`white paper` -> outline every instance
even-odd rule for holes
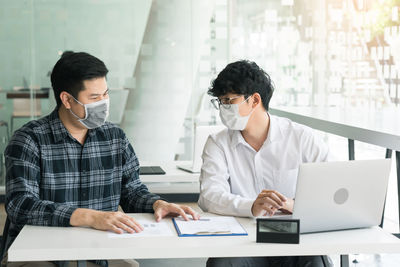
[[[129,233],[125,232],[122,234],[113,233],[113,232],[108,233],[109,238],[132,238],[136,237],[155,236],[172,236],[176,235],[171,229],[166,222],[160,221],[162,222],[156,222],[153,220],[138,220],[136,221],[144,227],[144,229],[142,232],[138,233]]]
[[[246,232],[242,226],[237,221],[234,217],[224,216],[220,216],[216,217],[202,217],[198,220],[192,220],[186,221],[180,217],[174,219],[179,229],[181,234],[193,235],[212,234],[246,234]]]

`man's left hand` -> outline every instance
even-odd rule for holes
[[[191,208],[185,205],[180,205],[172,203],[169,203],[165,201],[161,200],[157,200],[153,205],[153,208],[156,221],[158,222],[163,218],[168,215],[175,216],[182,216],[187,222],[189,219],[188,214],[191,215],[194,220],[198,220],[200,216]]]

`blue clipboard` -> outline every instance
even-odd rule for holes
[[[176,219],[174,218],[172,218],[173,223],[179,237],[197,237],[222,236],[247,236],[248,234],[241,224],[240,226],[241,226],[244,232],[245,233],[230,233],[232,232],[226,233],[215,233],[189,234],[182,234],[180,230],[178,224],[177,226]],[[238,223],[240,224],[239,221]]]

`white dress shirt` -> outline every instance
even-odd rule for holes
[[[243,216],[252,216],[251,208],[253,203],[261,191],[265,189],[275,190],[289,198],[294,198],[299,164],[306,162],[313,162],[326,161],[328,157],[328,147],[319,136],[315,135],[311,128],[295,123],[288,119],[267,114],[270,118],[269,133],[264,143],[257,153],[244,139],[240,131],[226,129],[216,134],[210,135],[205,145],[202,157],[203,161],[200,178],[200,196],[198,204],[205,211],[226,215]]]

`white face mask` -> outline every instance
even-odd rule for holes
[[[87,104],[83,104],[73,97],[76,102],[85,107],[85,116],[83,119],[79,118],[71,109],[68,110],[72,113],[71,114],[75,116],[82,125],[89,129],[93,129],[102,126],[105,122],[109,114],[109,98],[104,99],[96,102]]]
[[[250,96],[242,102],[238,104],[231,104],[230,103],[229,108],[225,108],[223,104],[220,107],[220,117],[222,122],[228,129],[235,130],[240,130],[240,131],[244,130],[252,113],[253,113],[254,109],[246,116],[241,116],[239,113],[239,106],[250,98]]]

